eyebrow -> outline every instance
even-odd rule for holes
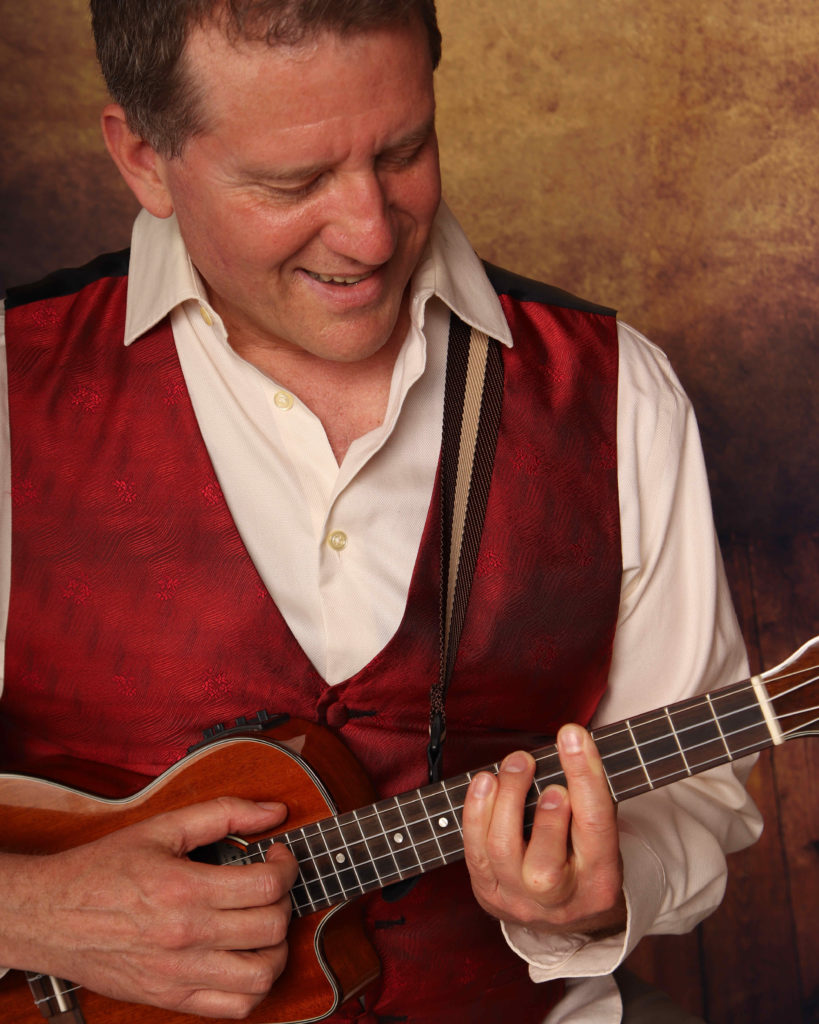
[[[249,181],[284,182],[305,180],[321,173],[332,165],[325,161],[321,161],[314,164],[288,168],[248,168],[242,172],[242,178]],[[435,118],[433,114],[423,125],[397,140],[386,145],[376,156],[380,156],[405,149],[411,149],[416,146],[420,146],[433,134],[435,127]]]

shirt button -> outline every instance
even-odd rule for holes
[[[286,411],[291,409],[294,403],[293,396],[284,391],[278,391],[274,397],[274,403],[277,408]]]
[[[207,308],[203,306],[200,306],[200,313],[204,322],[209,326],[213,326],[213,318]]]
[[[333,531],[328,537],[328,545],[334,550],[340,552],[344,550],[348,543],[348,536],[342,531]]]

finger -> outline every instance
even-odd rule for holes
[[[572,813],[571,834],[572,847],[577,858],[588,866],[617,861],[619,844],[615,807],[613,803],[600,756],[589,734],[579,726],[569,725],[562,728],[558,734],[558,750],[562,767],[566,778]]]
[[[465,858],[474,885],[487,889],[495,885],[495,876],[487,852],[487,837],[492,817],[497,789],[497,779],[491,772],[480,772],[472,779],[465,798],[462,818]]]
[[[525,847],[523,828],[523,811],[526,795],[530,788],[534,772],[534,759],[528,754],[521,751],[508,755],[500,765],[493,798],[493,803],[484,841],[485,847],[483,854],[486,859],[483,876],[492,878],[495,885],[517,885]]]
[[[199,875],[199,883],[207,893],[208,904],[215,909],[237,909],[269,906],[288,894],[298,875],[299,867],[294,855],[282,844],[275,842],[265,854],[265,863],[221,866],[198,864],[192,865]]]
[[[498,778],[498,790],[487,840],[489,855],[493,862],[498,879],[502,881],[506,880],[516,884],[519,878],[526,845],[523,829],[524,806],[534,778],[535,764],[533,757],[524,751],[516,751],[505,758],[500,766]]]
[[[203,937],[209,948],[228,951],[255,951],[265,948],[275,948],[286,941],[292,906],[288,894],[269,906],[219,912],[212,918],[208,935]]]
[[[522,871],[524,884],[540,902],[546,905],[560,903],[566,896],[571,886],[571,868],[568,862],[568,842],[571,817],[571,807],[568,792],[564,786],[550,784],[539,797],[534,817],[530,839],[524,858]]]
[[[272,947],[259,949],[252,952],[236,952],[228,954],[220,954],[214,958],[215,964],[199,986],[193,989],[178,1006],[173,1007],[186,1013],[210,1017],[237,1019],[244,1018],[262,1001],[285,968],[288,954],[287,944],[283,943]]]

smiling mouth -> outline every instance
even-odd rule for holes
[[[374,272],[372,271],[359,275],[329,275],[308,271],[305,272],[313,279],[321,283],[328,284],[334,284],[349,287],[360,283],[370,278]]]

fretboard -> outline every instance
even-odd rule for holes
[[[467,787],[477,771],[500,769],[497,763],[334,817],[330,817],[252,845],[243,854],[248,859],[261,859],[273,843],[283,843],[291,850],[300,866],[299,876],[291,892],[294,912],[299,917],[456,861],[463,857],[462,813]],[[708,695],[700,695],[662,709],[594,730],[593,736],[600,752],[613,799],[618,802],[770,746],[773,739],[751,682],[746,681]],[[535,779],[526,805],[529,824],[540,793],[550,784],[565,782],[554,744],[532,751],[536,761]]]

